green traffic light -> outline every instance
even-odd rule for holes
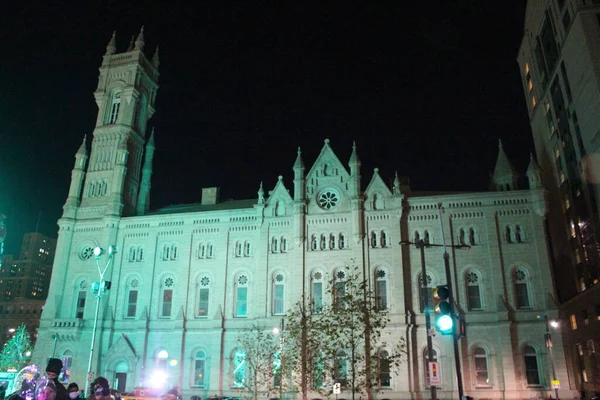
[[[440,315],[436,320],[436,326],[440,333],[445,334],[451,334],[454,326],[454,322],[452,317],[448,315]]]

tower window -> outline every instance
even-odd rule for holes
[[[117,122],[118,117],[120,108],[121,96],[121,92],[118,91],[113,94],[113,98],[112,98],[109,116],[108,122],[109,124],[113,124]]]

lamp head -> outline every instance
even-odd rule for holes
[[[93,251],[94,256],[97,258],[101,256],[104,252],[104,249],[100,247],[95,247]]]
[[[108,250],[109,257],[110,256],[115,255],[117,252],[117,247],[112,245],[109,245]]]

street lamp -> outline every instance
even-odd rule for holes
[[[95,347],[95,340],[99,314],[100,305],[100,301],[106,291],[110,289],[112,283],[104,279],[107,270],[117,251],[117,247],[110,245],[106,251],[103,248],[99,247],[94,248],[93,252],[99,275],[99,282],[93,282],[91,288],[92,292],[96,297],[96,304],[90,351],[87,379],[90,383],[93,377],[92,366]],[[107,261],[103,268],[100,265],[100,258],[105,254],[109,255]],[[90,385],[88,384],[85,392],[87,398],[90,390]]]
[[[549,352],[552,370],[552,377],[553,383],[552,381],[553,386],[557,379],[556,374],[556,370],[553,352],[553,347],[552,338],[551,334],[550,327],[557,328],[560,326],[559,321],[555,320],[550,321],[547,315],[544,318],[546,331],[545,335],[545,344]],[[559,400],[558,387],[554,387],[555,392],[556,400]]]

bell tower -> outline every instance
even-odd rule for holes
[[[155,112],[154,104],[158,88],[159,66],[158,47],[151,61],[147,59],[143,51],[145,46],[143,26],[137,38],[129,44],[127,51],[118,54],[116,44],[116,37],[114,33],[107,46],[99,72],[98,86],[94,94],[98,108],[98,112],[78,214],[78,218],[97,218],[105,215],[116,216],[131,216],[139,212],[138,201],[142,179],[142,164],[145,170],[151,166],[151,159],[144,162],[144,158],[153,156],[145,152],[147,141],[147,122]],[[150,175],[151,171],[144,171],[144,175]],[[147,192],[141,195],[147,198]]]

